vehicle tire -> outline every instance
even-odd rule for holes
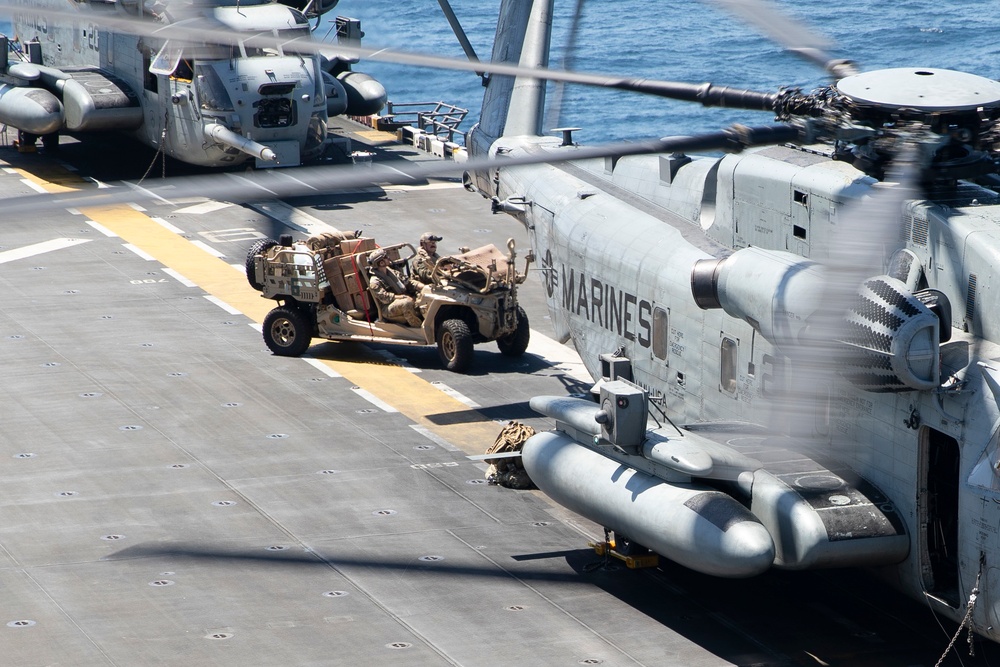
[[[264,341],[270,350],[276,355],[297,357],[304,353],[311,343],[312,335],[312,329],[306,315],[300,310],[290,306],[282,306],[272,309],[265,318],[262,329]]]
[[[497,339],[497,345],[501,353],[506,356],[513,357],[518,357],[524,354],[529,344],[530,336],[530,331],[528,318],[523,308],[519,306],[517,308],[517,323],[515,331],[508,335]]]
[[[263,253],[275,246],[279,243],[272,239],[262,239],[255,242],[248,251],[245,263],[245,268],[247,279],[251,287],[258,291],[262,290],[263,285],[257,282],[255,276],[254,257],[259,254]]]
[[[462,319],[450,319],[444,321],[437,330],[437,341],[439,356],[446,369],[454,372],[463,373],[467,371],[471,365],[474,352],[474,346],[471,333],[467,324]]]

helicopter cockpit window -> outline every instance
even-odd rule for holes
[[[235,109],[230,96],[223,82],[214,68],[208,65],[195,64],[195,82],[202,109],[216,111],[231,111]]]
[[[245,57],[263,57],[280,56],[285,55],[286,46],[279,50],[273,47],[252,46],[241,42],[240,47]],[[279,30],[274,31],[274,37],[282,41],[301,39],[308,41],[311,37],[311,31],[307,28],[291,28],[293,29]],[[296,53],[294,45],[287,47],[287,51],[291,53]]]
[[[737,372],[738,346],[736,341],[728,337],[723,337],[721,345],[720,382],[720,387],[723,392],[731,395],[735,395],[737,387],[736,370]]]

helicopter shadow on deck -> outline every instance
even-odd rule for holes
[[[593,551],[581,550],[559,554],[586,581],[720,658],[736,665],[774,666],[803,665],[912,667],[937,664],[958,626],[953,621],[936,619],[930,609],[907,597],[863,571],[853,569],[797,572],[771,571],[750,579],[723,579],[703,575],[661,558],[659,567],[633,571],[613,559],[607,568]],[[1000,646],[974,636],[974,657],[970,657],[965,630],[941,665],[995,665],[1000,658]]]
[[[392,201],[386,191],[376,186],[359,191],[298,198],[290,198],[286,201],[292,206],[299,209],[314,209],[320,211],[340,211],[353,209],[353,204]]]

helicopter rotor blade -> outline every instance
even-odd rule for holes
[[[446,161],[425,163],[399,162],[376,163],[363,170],[348,166],[300,167],[292,173],[275,170],[256,171],[245,175],[232,173],[212,174],[164,179],[141,186],[127,184],[126,188],[106,188],[95,191],[80,191],[56,195],[32,195],[3,199],[4,212],[11,214],[43,209],[101,207],[140,201],[174,201],[203,196],[207,192],[212,192],[214,198],[234,202],[244,202],[329,193],[380,184],[414,184],[438,177],[452,177],[466,171],[483,171],[521,166],[654,153],[689,152],[718,150],[738,152],[748,147],[801,141],[804,133],[793,125],[772,125],[757,127],[738,126],[707,134],[588,146],[556,151],[543,150],[517,157],[480,158],[463,162]]]
[[[791,52],[819,65],[836,79],[859,73],[854,61],[832,57],[828,51],[832,44],[828,39],[814,32],[803,24],[790,18],[762,0],[711,0],[711,2],[755,27]]]
[[[78,10],[71,11],[23,6],[0,0],[0,13],[23,15],[28,14],[54,21],[63,20],[79,20],[84,17],[107,29],[188,43],[197,42],[278,49],[294,53],[320,53],[328,57],[347,56],[402,65],[530,78],[623,90],[673,99],[697,102],[705,106],[718,106],[772,112],[780,98],[779,94],[732,88],[706,83],[697,84],[640,78],[623,77],[539,68],[524,67],[513,64],[466,60],[387,49],[375,49],[316,41],[312,36],[281,38],[268,33],[235,33],[220,25],[210,25],[207,19],[184,19],[183,24],[171,23],[164,24],[101,12]]]
[[[468,58],[472,62],[479,62],[479,58],[474,49],[465,31],[450,4],[449,0],[438,0],[440,7]],[[485,73],[477,69],[476,74],[483,78]]]
[[[576,2],[564,47],[561,68],[565,70],[571,70],[575,59],[576,43],[585,0],[576,0]],[[562,107],[566,84],[562,82],[555,82],[546,115],[544,128],[553,129],[562,127]]]
[[[824,269],[824,286],[817,310],[810,319],[806,335],[786,351],[796,369],[790,376],[786,395],[771,416],[771,426],[777,431],[808,437],[814,432],[816,416],[826,414],[836,403],[836,397],[825,393],[836,384],[836,377],[845,371],[845,342],[853,338],[847,314],[859,303],[859,290],[868,279],[885,274],[885,261],[903,244],[901,232],[905,203],[918,197],[919,164],[915,145],[904,141],[894,158],[884,181],[874,185],[876,191],[874,195],[844,208],[838,217],[829,244],[829,255],[822,262]]]

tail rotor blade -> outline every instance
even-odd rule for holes
[[[561,69],[565,71],[572,71],[575,59],[576,44],[583,7],[584,0],[577,0],[564,48],[561,64]],[[545,129],[550,130],[562,126],[562,107],[566,84],[565,82],[555,82],[545,121]]]

